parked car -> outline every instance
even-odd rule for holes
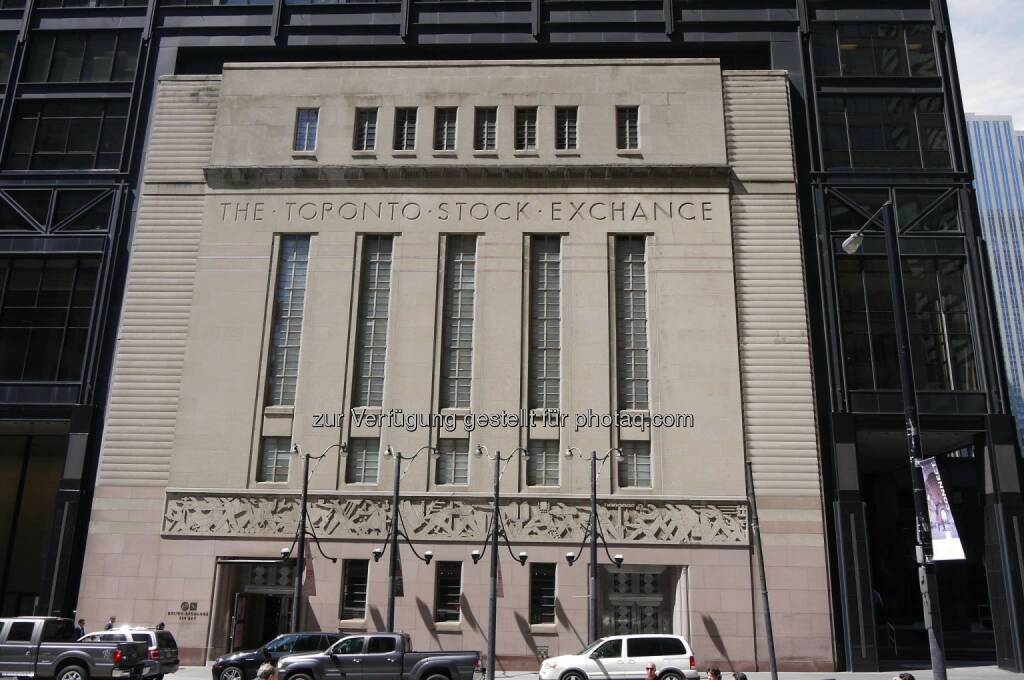
[[[129,641],[79,642],[75,640],[75,628],[72,620],[52,617],[21,617],[0,619],[0,676],[23,676],[38,679],[73,680],[104,680],[108,678],[121,678],[142,679],[147,658],[147,648],[145,643]]]
[[[695,680],[699,678],[695,656],[689,643],[678,635],[637,635],[612,636],[599,639],[574,655],[566,655],[549,658],[540,665],[539,680],[629,680],[645,678],[647,665],[653,663],[658,680]]]
[[[402,634],[347,635],[323,653],[285,656],[277,663],[277,680],[339,680],[348,677],[368,680],[378,678],[385,680],[472,680],[480,660],[479,652],[472,651],[445,651],[419,652],[411,651],[409,636]]]
[[[275,661],[289,654],[324,651],[341,638],[340,634],[319,632],[305,632],[280,635],[256,650],[241,651],[219,657],[215,660],[212,668],[213,680],[251,680],[256,677],[256,671],[267,655]]]
[[[83,636],[79,641],[98,642],[132,641],[147,643],[147,660],[144,676],[152,680],[161,680],[165,674],[175,673],[179,669],[178,647],[172,634],[168,631],[152,628],[123,626],[114,629],[94,632]]]

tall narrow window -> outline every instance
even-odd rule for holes
[[[630,441],[621,443],[621,457],[618,462],[618,481],[620,487],[650,488],[652,484],[651,465],[651,455],[649,442]]]
[[[434,141],[434,151],[454,151],[456,147],[457,117],[457,108],[453,107],[436,107],[435,112]]]
[[[406,151],[415,149],[416,139],[417,113],[417,108],[413,107],[407,108],[396,108],[395,113],[394,138],[393,148],[396,150]]]
[[[531,440],[528,445],[529,456],[527,460],[527,486],[559,486],[559,440]]]
[[[373,151],[376,147],[376,133],[378,110],[375,108],[357,108],[354,123],[353,151]]]
[[[552,624],[556,622],[555,614],[556,610],[556,565],[552,563],[532,563],[530,567],[530,621],[531,625],[544,624]]]
[[[356,619],[364,619],[366,615],[367,587],[368,579],[368,560],[358,559],[345,559],[343,563],[343,576],[342,599],[340,618],[345,620]]]
[[[263,437],[261,443],[260,459],[257,477],[257,482],[288,482],[290,456],[292,448],[290,439],[286,437]]]
[[[475,109],[474,124],[474,149],[480,151],[490,151],[496,149],[497,131],[497,107],[478,107]]]
[[[314,108],[301,108],[297,110],[295,132],[293,150],[299,152],[313,152],[316,148],[318,121],[318,109]]]
[[[287,406],[294,405],[297,377],[310,239],[307,235],[286,235],[281,238],[280,256],[275,294],[273,323],[271,334],[270,363],[268,375],[267,404],[273,406]]]
[[[444,295],[442,356],[440,400],[441,408],[468,408],[470,403],[472,372],[472,356],[475,280],[476,236],[453,235],[447,238]]]
[[[347,484],[376,484],[378,480],[379,456],[379,438],[354,438],[350,440],[347,456],[345,480]]]
[[[557,150],[573,150],[577,149],[577,129],[578,107],[573,106],[571,107],[556,107],[555,112],[555,141]]]
[[[529,408],[534,409],[557,409],[559,405],[560,381],[560,254],[561,236],[533,236],[530,242],[530,279],[529,302],[530,324],[529,347]]]
[[[469,439],[441,439],[438,444],[438,454],[435,475],[437,485],[468,484]]]
[[[639,149],[639,108],[635,106],[621,106],[616,108],[616,130],[617,148],[620,150],[634,150]]]
[[[647,291],[645,253],[645,236],[617,236],[615,240],[615,281],[617,388],[619,409],[632,409],[641,410],[649,408],[648,382]]]
[[[388,236],[366,236],[363,240],[360,277],[360,295],[357,326],[357,347],[353,394],[353,405],[374,407],[382,405],[386,357],[393,237]]]
[[[530,150],[535,150],[537,147],[537,121],[538,111],[537,107],[517,107],[515,110],[515,149],[519,151]]]
[[[462,563],[457,561],[439,561],[436,568],[436,582],[434,616],[435,622],[459,621],[461,617],[461,581]]]

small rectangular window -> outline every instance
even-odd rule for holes
[[[457,561],[442,561],[437,563],[436,572],[436,583],[434,617],[435,622],[458,622],[461,617],[461,579],[462,563]]]
[[[468,484],[469,439],[441,439],[438,444],[438,455],[435,474],[437,485]]]
[[[453,107],[436,107],[435,112],[434,139],[434,151],[454,151],[456,147],[457,121],[457,108]]]
[[[552,624],[556,622],[556,565],[552,563],[531,563],[530,568],[530,624]]]
[[[529,408],[534,409],[555,409],[559,408],[560,384],[560,351],[561,243],[561,236],[536,235],[530,238],[529,305]]]
[[[368,567],[369,561],[364,559],[345,559],[343,563],[343,575],[342,602],[340,618],[345,620],[358,619],[364,619],[366,615],[367,589],[368,579]]]
[[[417,108],[413,107],[407,108],[396,108],[395,113],[394,138],[393,149],[403,151],[415,150],[416,141]]]
[[[640,148],[639,137],[639,107],[635,106],[621,106],[616,108],[616,130],[617,148],[620,150],[635,150]]]
[[[296,123],[293,150],[297,152],[311,152],[315,151],[317,138],[318,118],[318,109],[314,108],[298,108],[296,116]]]
[[[559,486],[559,442],[555,440],[531,440],[528,446],[529,456],[527,460],[527,486]]]
[[[379,452],[379,438],[354,438],[350,441],[346,464],[346,484],[376,484],[378,480]]]
[[[577,129],[578,107],[573,106],[571,107],[556,107],[555,112],[555,144],[557,150],[573,150],[577,149]]]
[[[474,149],[480,151],[491,151],[496,149],[497,131],[497,107],[478,107],[475,109],[474,130]]]
[[[280,255],[271,334],[270,362],[268,372],[267,406],[290,406],[294,404],[297,382],[298,362],[304,311],[304,302],[309,255],[310,237],[306,235],[286,235],[281,238]]]
[[[287,482],[289,474],[289,465],[292,448],[290,437],[263,437],[261,444],[259,467],[257,477],[257,482]]]
[[[516,107],[515,112],[515,151],[537,150],[537,121],[538,111],[537,107]]]
[[[623,488],[648,488],[652,487],[651,455],[649,442],[630,441],[621,443],[621,457],[618,462],[618,476],[619,486]]]
[[[353,150],[358,151],[373,151],[376,147],[376,134],[377,118],[378,112],[376,108],[358,108],[356,111],[353,144]]]

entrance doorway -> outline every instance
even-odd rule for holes
[[[685,635],[688,631],[672,629],[680,626],[674,624],[687,619],[685,612],[676,612],[685,604],[680,594],[680,569],[661,565],[638,565],[627,568],[604,567],[600,587],[602,608],[601,635],[614,635],[660,633]]]
[[[862,472],[863,495],[866,507],[879,655],[884,668],[928,659],[928,643],[924,627],[915,556],[914,510],[909,467],[905,459],[898,459],[883,466],[880,461]],[[939,457],[940,472],[966,556],[966,560],[937,562],[936,569],[946,657],[952,661],[993,663],[996,657],[994,635],[984,561],[985,535],[982,492],[983,484],[981,461],[970,448],[953,454]]]
[[[223,558],[218,561],[216,611],[209,651],[210,658],[235,651],[256,649],[277,636],[290,630],[291,608],[293,597],[294,565],[276,560],[252,560]]]

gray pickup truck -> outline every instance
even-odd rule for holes
[[[472,680],[479,663],[479,652],[459,651],[413,652],[407,634],[381,634],[348,635],[321,653],[287,656],[278,661],[277,680]]]
[[[61,680],[104,680],[108,678],[141,678],[148,651],[146,643],[136,642],[76,642],[73,622],[67,619],[47,617],[0,618],[0,676]]]

